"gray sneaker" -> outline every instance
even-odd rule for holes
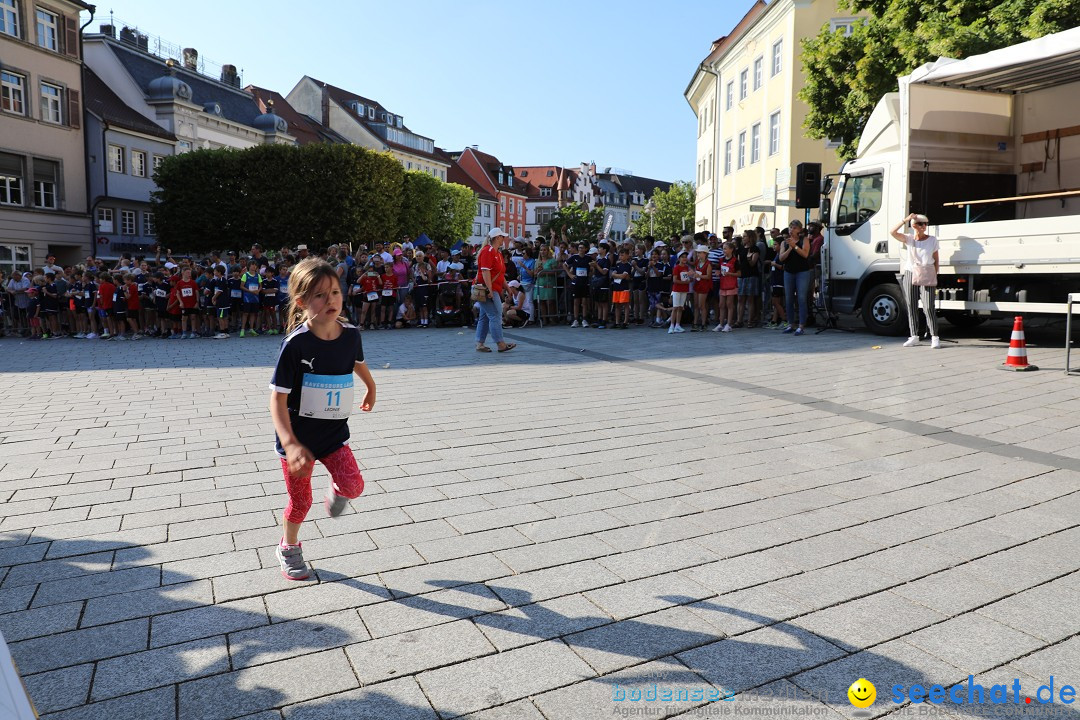
[[[327,494],[324,500],[324,506],[329,517],[338,517],[345,509],[348,498],[338,494],[334,491],[333,482],[331,481]]]
[[[283,549],[279,543],[276,549],[276,555],[279,561],[281,573],[286,579],[293,580],[306,580],[310,575],[310,571],[304,560],[301,545],[291,546]]]

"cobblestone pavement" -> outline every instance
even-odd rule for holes
[[[51,719],[381,718],[580,719],[624,714],[710,716],[764,708],[852,719],[896,712],[891,686],[1010,683],[1019,678],[1025,698],[1055,675],[1057,688],[1080,681],[1080,378],[1064,376],[1061,349],[1030,349],[1040,373],[1000,373],[1004,346],[967,339],[936,352],[862,334],[790,337],[763,330],[669,336],[660,331],[547,329],[513,332],[520,347],[508,354],[475,353],[468,330],[365,333],[367,356],[380,390],[376,411],[350,421],[367,488],[340,519],[328,519],[317,502],[301,534],[316,577],[300,584],[282,579],[272,554],[285,497],[267,407],[267,382],[279,339],[182,342],[0,341],[0,626],[41,714]],[[877,684],[877,703],[859,716],[845,691],[860,676]],[[633,700],[675,688],[687,690],[669,701]],[[949,716],[976,715],[978,707],[948,705]]]

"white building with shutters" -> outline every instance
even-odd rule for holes
[[[48,254],[55,254],[60,265],[74,264],[85,258],[91,247],[91,230],[87,204],[84,137],[82,119],[81,39],[78,14],[91,8],[79,0],[54,0],[46,6],[23,0],[0,0],[0,268],[5,274],[44,265]]]

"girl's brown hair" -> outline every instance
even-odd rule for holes
[[[286,310],[286,328],[285,333],[289,334],[305,321],[305,309],[299,306],[298,299],[307,306],[322,284],[324,279],[329,279],[340,286],[340,279],[335,269],[327,262],[318,258],[312,257],[300,262],[291,269],[288,285],[289,300]],[[347,322],[346,318],[339,316],[340,321]]]

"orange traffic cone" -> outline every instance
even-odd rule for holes
[[[1007,358],[1000,368],[1014,371],[1031,371],[1038,370],[1038,366],[1028,365],[1022,315],[1014,317],[1014,326],[1011,337]]]

